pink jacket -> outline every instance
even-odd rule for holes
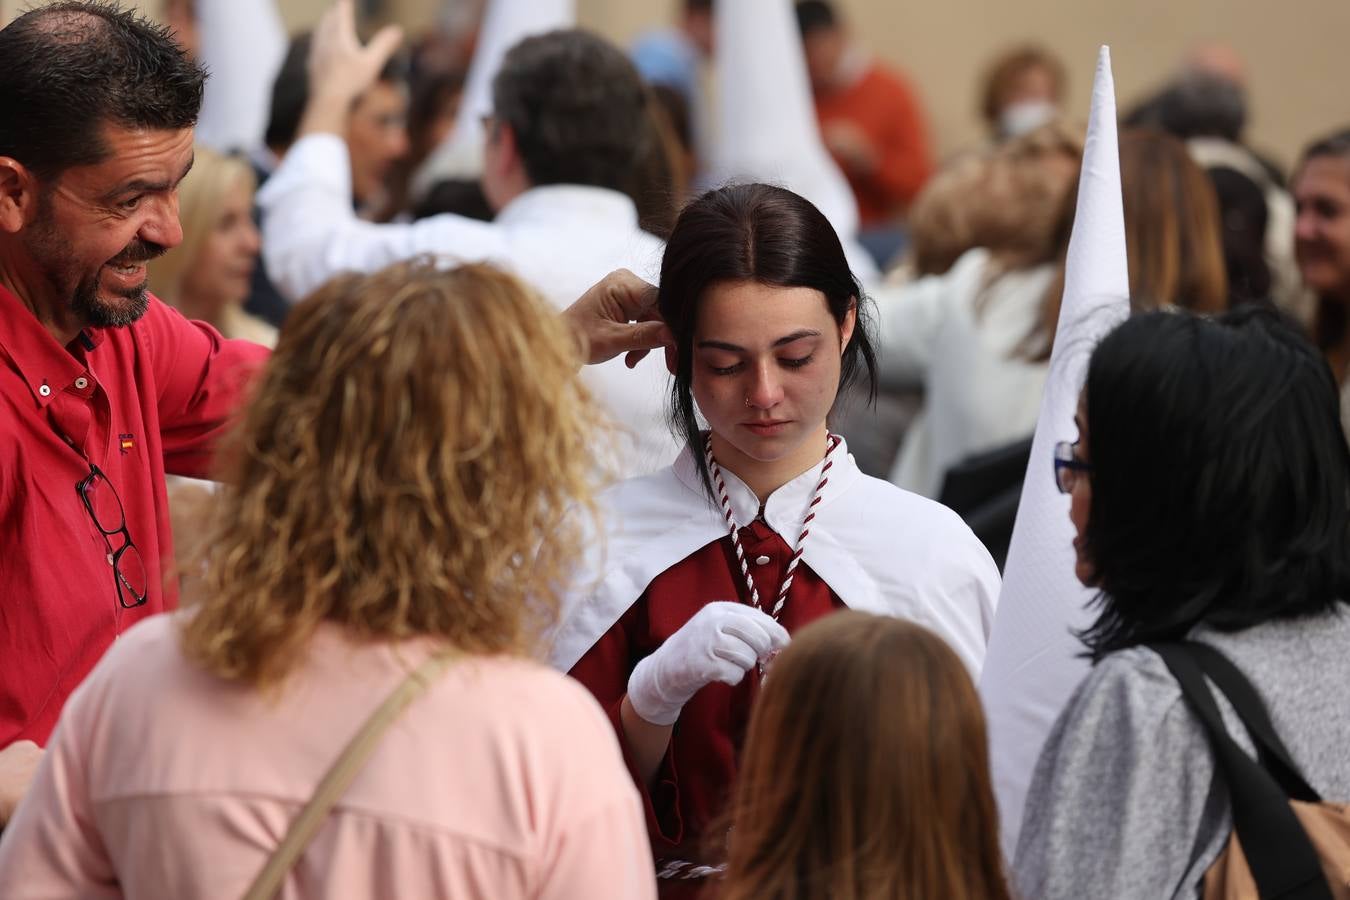
[[[353,644],[335,625],[321,628],[302,664],[274,698],[216,679],[183,659],[175,630],[178,615],[153,617],[124,635],[71,697],[32,787],[0,842],[0,895],[11,900],[52,896],[239,898],[330,764],[370,713],[429,650],[429,643]],[[641,807],[608,721],[584,687],[526,660],[476,657],[457,663],[395,723],[298,864],[280,895],[289,900],[338,897],[569,898],[595,900],[656,897]]]

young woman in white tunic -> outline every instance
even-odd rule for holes
[[[609,713],[644,801],[659,868],[669,875],[696,873],[707,854],[704,834],[721,813],[734,780],[741,741],[766,663],[796,629],[841,607],[911,619],[941,635],[975,676],[981,666],[999,584],[998,572],[985,549],[957,516],[946,508],[859,472],[843,439],[830,433],[826,420],[842,384],[874,377],[875,362],[868,335],[865,299],[831,226],[813,205],[785,189],[753,184],[712,190],[685,209],[670,239],[663,262],[659,310],[675,336],[666,358],[673,377],[673,419],[688,446],[671,468],[618,484],[600,497],[605,533],[574,586],[555,642],[552,661],[589,687]],[[662,896],[682,896],[686,888],[670,878]]]

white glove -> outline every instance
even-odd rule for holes
[[[712,602],[702,608],[656,650],[635,667],[628,684],[627,695],[634,712],[645,721],[655,725],[674,725],[685,704],[705,685],[717,681],[730,685],[737,685],[751,667],[789,644],[789,634],[778,622],[760,610],[736,602]]]

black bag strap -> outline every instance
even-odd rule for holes
[[[1230,702],[1255,744],[1263,767],[1280,785],[1288,797],[1308,803],[1320,803],[1323,799],[1306,781],[1275,729],[1263,702],[1249,681],[1230,659],[1218,650],[1203,643],[1188,641],[1184,645],[1205,675]]]
[[[1234,741],[1225,728],[1218,706],[1190,646],[1173,642],[1149,645],[1160,656],[1178,683],[1188,704],[1207,731],[1216,760],[1216,769],[1222,773],[1229,789],[1234,828],[1262,900],[1333,900],[1318,856],[1288,802],[1288,797],[1274,779]]]

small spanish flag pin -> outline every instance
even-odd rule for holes
[[[134,434],[119,434],[120,451],[124,454],[128,453],[134,449]]]

